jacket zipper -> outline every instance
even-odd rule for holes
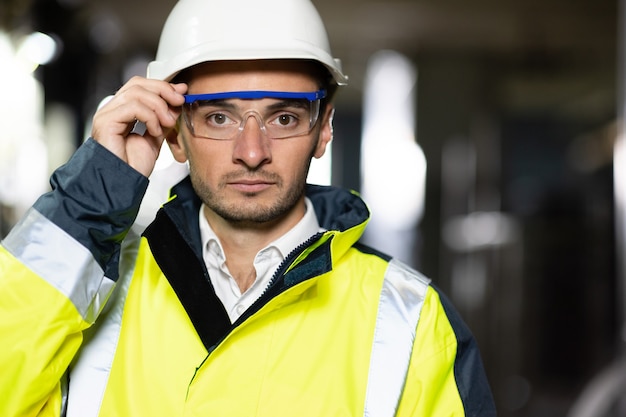
[[[237,319],[233,324],[233,328],[236,327],[257,311],[270,300],[264,300],[267,298],[270,291],[280,280],[284,275],[288,268],[303,251],[322,236],[324,232],[319,232],[311,237],[291,251],[281,262],[264,290],[255,302],[248,308],[244,314]]]
[[[323,235],[322,231],[312,236],[304,242],[299,245],[293,250],[289,253],[287,257],[282,260],[277,269],[274,273],[268,284],[265,289],[259,297],[253,304],[251,307],[256,304],[259,300],[263,298],[273,285],[278,281],[280,277],[284,276],[286,270],[305,249],[310,246],[313,242],[319,240]]]

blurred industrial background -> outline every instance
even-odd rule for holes
[[[623,349],[624,278],[622,185],[620,152],[624,94],[622,5],[616,0],[314,0],[327,25],[335,57],[340,57],[351,84],[338,95],[334,145],[324,181],[362,191],[374,211],[368,242],[399,257],[424,272],[451,297],[478,339],[501,417],[626,416],[626,367],[620,366]],[[47,177],[88,135],[90,118],[101,99],[117,90],[131,75],[144,74],[146,63],[154,56],[160,28],[176,0],[0,0],[0,238],[47,186]]]

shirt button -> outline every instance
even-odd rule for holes
[[[240,304],[238,306],[237,304],[235,311],[236,309],[237,314],[242,314],[245,310],[245,306]]]

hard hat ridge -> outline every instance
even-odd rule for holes
[[[148,78],[170,80],[182,70],[203,62],[229,60],[284,59],[303,59],[317,61],[326,67],[338,85],[347,84],[347,77],[343,74],[340,60],[332,57],[326,30],[319,14],[310,0],[179,0],[167,19],[162,32],[156,58],[148,67]]]

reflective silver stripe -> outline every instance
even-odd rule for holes
[[[392,259],[388,267],[381,292],[371,357],[364,413],[364,417],[377,417],[394,416],[404,387],[413,345],[416,329],[428,286],[430,281],[406,265],[399,261]]]
[[[100,410],[109,378],[120,335],[122,315],[136,260],[138,249],[139,239],[123,242],[122,256],[120,260],[120,274],[115,291],[97,322],[97,331],[86,334],[85,340],[77,358],[71,369],[69,393],[67,412],[66,417],[96,417],[100,414]]]
[[[70,299],[84,319],[92,324],[114,288],[114,282],[106,277],[102,269],[94,259],[90,251],[32,207],[3,241],[3,246],[26,266],[53,286]]]

